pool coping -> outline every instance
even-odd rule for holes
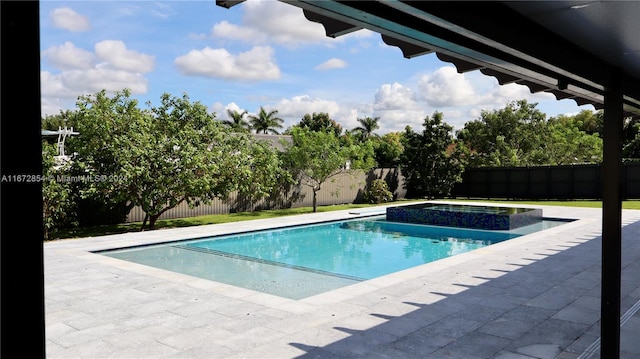
[[[103,356],[130,357],[209,357],[208,350],[213,346],[227,357],[265,357],[265,353],[275,353],[276,357],[295,357],[299,355],[339,354],[339,350],[345,350],[351,355],[355,349],[340,349],[339,343],[350,340],[356,334],[344,335],[343,331],[336,332],[337,324],[346,321],[356,327],[370,327],[362,333],[373,332],[394,335],[376,327],[370,314],[373,308],[397,313],[401,318],[391,322],[410,326],[402,315],[409,317],[415,308],[408,304],[418,301],[426,305],[446,305],[456,302],[447,298],[463,292],[466,287],[480,286],[536,261],[533,255],[521,256],[522,248],[541,250],[538,257],[569,249],[594,240],[601,225],[601,210],[546,206],[530,206],[543,209],[545,217],[579,219],[569,223],[426,264],[298,300],[289,299],[103,256],[92,251],[165,242],[175,239],[192,238],[226,234],[246,228],[257,230],[278,227],[371,216],[367,211],[356,214],[349,210],[231,223],[49,242],[45,243],[45,299],[47,303],[47,357],[82,357]],[[231,320],[226,331],[233,339],[222,339],[209,344],[195,343],[187,347],[172,341],[181,332],[201,332],[205,326],[196,326],[169,333],[157,334],[162,339],[142,337],[139,341],[149,340],[160,353],[134,345],[124,345],[96,336],[76,344],[68,339],[96,327],[107,325],[100,318],[113,308],[74,310],[63,298],[70,295],[80,308],[90,302],[103,300],[91,299],[96,292],[82,287],[87,284],[89,277],[80,273],[66,273],[65,268],[92,268],[105,283],[99,295],[121,300],[118,293],[112,293],[111,275],[135,278],[135,286],[116,287],[125,292],[138,292],[137,288],[147,288],[154,283],[181,291],[196,291],[201,295],[224,299],[241,307],[261,307],[261,315],[274,315],[273,322],[258,321],[252,330],[271,331],[267,337],[277,334],[277,338],[253,338],[251,334],[238,333]],[[562,347],[562,352],[576,352],[587,349],[586,338],[594,337],[594,329],[590,327],[576,341]],[[395,345],[380,346],[376,351],[406,353],[398,342],[411,336],[393,338]],[[623,211],[626,225],[640,221],[640,211]],[[272,329],[284,321],[296,321],[296,318],[315,319],[310,322]],[[161,306],[179,299],[168,294],[154,299]],[[433,353],[442,353],[466,336],[437,348]],[[501,352],[523,355],[524,351],[505,345]],[[419,286],[420,281],[432,285],[434,290],[426,292]],[[96,310],[98,325],[85,315]],[[137,317],[139,312],[115,311],[121,315]],[[251,343],[240,349],[229,344],[244,341]],[[500,269],[490,279],[487,265]],[[88,323],[79,325],[72,322],[79,315]],[[313,344],[308,348],[293,344],[306,341]],[[582,296],[591,300],[596,294],[592,290]],[[222,315],[215,310],[204,310],[207,315]],[[107,330],[106,338],[115,338],[118,334]],[[640,297],[640,288],[627,294]],[[166,330],[166,322],[153,330]],[[161,314],[173,313],[172,309],[163,309]],[[535,301],[533,307],[544,306]],[[556,316],[566,308],[558,308]],[[310,338],[312,332],[320,337]]]

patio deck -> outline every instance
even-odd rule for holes
[[[542,206],[545,217],[578,218],[574,222],[301,300],[292,300],[94,254],[90,251],[313,222],[356,217],[363,214],[340,211],[243,222],[48,242],[44,245],[47,358],[338,358],[351,357],[374,358],[534,358],[585,359],[598,357],[600,290],[601,209]],[[623,245],[621,358],[640,358],[640,253],[640,211],[623,211]]]

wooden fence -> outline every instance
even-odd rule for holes
[[[237,194],[232,194],[228,200],[216,200],[209,204],[202,204],[193,208],[184,203],[164,213],[159,219],[167,219],[182,218],[212,214],[221,214],[251,210],[262,208],[269,209],[308,207],[312,206],[313,193],[310,187],[304,186],[295,186],[274,200],[252,204],[242,198],[238,198]],[[348,174],[337,176],[334,180],[323,184],[322,189],[318,192],[317,203],[320,206],[353,203],[359,203],[363,201],[363,195],[369,183],[375,179],[382,178],[386,179],[396,199],[404,198],[406,193],[403,187],[402,178],[397,169],[383,168],[385,169],[375,169],[367,173],[359,173],[352,176]],[[134,207],[127,216],[127,222],[138,222],[144,220],[144,213],[140,207]]]

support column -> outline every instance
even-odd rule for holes
[[[0,186],[0,264],[0,315],[2,322],[0,336],[0,358],[45,358],[45,329],[42,182],[35,177],[42,174],[41,102],[40,97],[40,50],[39,1],[0,1],[0,51],[2,55],[0,62],[0,171],[2,179]]]
[[[605,91],[604,104],[603,159],[602,190],[603,210],[602,235],[601,322],[601,358],[616,359],[620,357],[621,269],[621,242],[622,208],[621,204],[622,162],[623,98],[619,71],[615,70],[611,72],[611,84]]]

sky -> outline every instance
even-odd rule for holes
[[[110,92],[129,88],[143,109],[148,102],[157,107],[164,92],[178,97],[187,94],[192,102],[199,101],[220,119],[227,119],[227,110],[246,111],[255,115],[263,106],[267,111],[278,110],[277,116],[284,120],[284,129],[299,122],[305,114],[326,112],[345,129],[357,128],[359,118],[379,117],[377,134],[403,130],[408,125],[418,132],[425,117],[437,111],[444,113],[444,121],[456,129],[462,128],[466,122],[478,119],[483,110],[489,111],[504,108],[508,102],[524,99],[538,104],[537,108],[549,117],[575,114],[583,110],[595,110],[591,105],[578,106],[572,99],[556,100],[553,95],[545,93],[531,94],[526,86],[514,84],[500,86],[496,79],[476,71],[459,75],[453,65],[442,61],[432,54],[406,59],[398,48],[384,44],[379,34],[364,29],[336,38],[326,37],[323,26],[307,20],[299,8],[273,0],[250,0],[228,9],[216,5],[215,0],[187,1],[63,1],[41,0],[40,5],[42,116],[54,115],[65,109],[74,109],[78,96],[95,93],[103,89]]]

